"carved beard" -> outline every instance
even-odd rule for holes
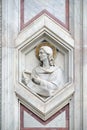
[[[50,66],[55,66],[54,60],[53,56],[48,55],[50,56],[48,57]]]
[[[51,66],[55,66],[54,59],[52,56],[50,59],[49,57],[49,65]],[[43,67],[43,61],[40,61],[40,66]]]

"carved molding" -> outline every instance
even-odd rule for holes
[[[44,33],[44,31],[49,33],[51,35],[57,39],[59,38],[63,42],[64,39],[64,43],[66,46],[70,45],[68,46],[74,47],[74,41],[73,39],[67,30],[60,25],[48,16],[45,14],[42,15],[34,22],[30,25],[29,25],[22,30],[19,34],[15,42],[17,47],[18,46],[21,44],[23,47],[23,43],[24,45],[26,40],[28,43],[28,39],[29,41],[31,40],[35,37],[37,37],[39,35],[43,35],[40,33]]]
[[[23,30],[21,31],[16,40],[16,64],[17,62],[16,71],[16,78],[15,91],[20,101],[28,107],[26,108],[28,108],[37,115],[43,120],[46,120],[54,114],[64,106],[68,103],[72,96],[74,92],[73,77],[73,57],[74,41],[68,32],[54,21],[47,16],[46,15],[42,15],[35,23],[31,23],[33,24],[28,26]],[[24,69],[26,69],[26,61],[27,57],[32,51],[32,54],[36,46],[40,44],[44,39],[53,45],[59,50],[60,54],[63,54],[64,60],[64,69],[66,76],[67,74],[68,79],[66,83],[63,88],[59,91],[57,91],[55,95],[53,97],[49,97],[45,99],[44,99],[38,95],[29,90],[21,81],[21,76]],[[32,59],[31,57],[30,59]]]

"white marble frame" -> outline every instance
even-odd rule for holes
[[[46,33],[51,36],[52,34],[52,39],[53,39],[61,44],[62,41],[64,48],[66,48],[68,51],[68,47],[70,49],[73,54],[74,42],[72,38],[66,30],[59,25],[54,20],[50,19],[49,18],[45,13],[44,15],[42,15],[39,19],[35,21],[35,25],[33,22],[30,26],[28,26],[23,30],[22,31],[19,35],[16,40],[16,45],[17,49],[18,49],[25,45],[26,43],[26,46],[28,42],[37,37],[38,40],[38,36],[39,37]],[[74,61],[73,60],[73,56],[71,56],[70,60],[71,60],[70,62]],[[71,77],[72,77],[73,80],[73,72],[74,71],[70,72],[72,76],[68,76]],[[71,62],[71,70],[73,70],[73,65]],[[52,32],[53,30],[54,27],[54,32]],[[50,22],[50,26],[49,24]],[[72,55],[71,53],[70,55]]]
[[[61,42],[57,40],[56,42],[54,37],[54,39],[52,39],[52,35],[50,38],[50,34],[48,34],[45,30],[40,36],[39,35],[37,39],[37,36],[32,42],[26,41],[29,43],[27,44],[26,42],[26,45],[22,47],[20,47],[22,48],[18,50],[18,61],[19,59],[18,63],[19,61],[18,68],[18,81],[23,84],[21,81],[22,77],[22,72],[26,69],[25,64],[25,56],[27,53],[28,52],[32,50],[33,49],[44,40],[46,40],[53,45],[58,49],[59,49],[59,53],[62,53],[63,54],[65,58],[64,59],[64,72],[66,76],[67,74],[66,79],[65,81],[70,82],[72,82],[73,78],[73,73],[72,73],[73,71],[71,63],[72,62],[73,54],[73,50],[68,49],[67,51],[67,48],[64,48],[60,45],[62,44]],[[68,69],[69,67],[69,71]],[[56,44],[53,44],[54,43]]]
[[[67,74],[67,72],[68,71],[68,74],[69,72],[68,76],[69,80],[68,78],[68,82],[72,82],[73,80],[73,47],[68,47],[64,45],[61,45],[65,42],[63,41],[58,36],[56,40],[56,37],[52,36],[52,34],[50,34],[50,32],[46,29],[48,28],[44,28],[40,31],[39,36],[37,33],[37,37],[35,34],[35,39],[33,36],[33,40],[28,39],[27,42],[25,39],[25,46],[23,43],[23,47],[21,46],[20,48],[18,45],[17,52],[18,60],[20,61],[18,61],[20,65],[19,64],[17,68],[18,74],[19,76],[17,77],[19,82],[22,83],[21,80],[21,78],[23,70],[25,70],[25,64],[24,66],[25,61],[24,63],[25,58],[25,54],[23,54],[28,52],[25,51],[24,53],[22,52],[25,48],[29,48],[29,49],[28,51],[32,49],[37,45],[43,41],[43,40],[47,40],[49,42],[53,44],[55,41],[55,45],[65,56],[65,64],[67,64],[67,61],[69,65],[67,65],[69,66],[65,65],[65,72],[66,70],[65,74]],[[64,48],[66,52],[67,50],[68,54],[61,49]],[[66,69],[68,68],[67,67],[70,69],[68,70]],[[22,63],[22,67],[21,65]]]
[[[63,107],[63,103],[65,106],[69,101],[69,100],[74,92],[73,79],[73,56],[74,42],[72,38],[66,30],[59,25],[53,20],[49,18],[45,13],[44,15],[43,15],[34,22],[36,23],[32,23],[32,25],[27,26],[19,35],[16,40],[16,51],[17,49],[16,58],[17,68],[16,72],[20,72],[19,73],[20,77],[19,78],[18,73],[17,73],[16,78],[17,80],[15,86],[15,91],[20,101],[25,102],[24,104],[27,104],[28,108],[40,117],[41,119],[46,120],[50,117],[61,108]],[[24,56],[22,52],[22,50],[28,46],[30,46],[30,49],[33,45],[34,47],[34,42],[38,44],[44,39],[47,40],[52,43],[52,40],[59,44],[55,44],[56,46],[60,46],[66,50],[67,50],[69,57],[69,62],[68,60],[69,68],[69,81],[61,91],[57,92],[55,96],[51,98],[46,99],[48,100],[43,100],[41,97],[36,94],[34,94],[27,89],[27,88],[21,81],[20,83],[21,77],[20,79],[22,71],[18,69],[22,67],[17,63],[22,63],[20,57],[22,57],[23,59]],[[51,105],[53,101],[54,105]],[[43,108],[41,107],[42,105],[43,107]],[[18,60],[19,58],[19,62]],[[52,107],[49,107],[50,106]]]
[[[80,46],[84,46],[84,50],[85,49],[87,41],[86,38],[87,38],[86,31],[87,22],[85,13],[87,12],[87,1],[85,0],[82,2],[82,0],[73,0],[75,1],[70,0],[71,5],[69,6],[73,6],[73,10],[71,7],[70,10],[71,10],[70,17],[70,32],[73,37],[74,37],[75,43],[76,46],[74,48],[77,50],[74,52],[75,56],[75,60],[74,65],[75,63],[75,68],[74,73],[75,73],[74,83],[76,83],[72,86],[76,86],[75,89],[75,93],[73,96],[73,100],[75,101],[70,101],[70,111],[72,111],[70,115],[70,130],[85,130],[87,127],[87,115],[86,117],[87,109],[86,101],[87,97],[87,87],[86,89],[87,80],[85,80],[87,76],[86,75],[87,67],[85,61],[87,59],[86,56],[86,50],[83,52],[85,57],[84,56],[83,63],[84,67],[82,71],[83,75],[83,83],[84,81],[83,88],[83,92],[82,89],[82,85],[80,85],[81,75],[79,71],[77,71],[79,69],[80,71],[80,64],[82,64],[81,59],[79,61],[77,66],[77,59],[80,58],[79,53],[80,51],[82,54],[82,50],[78,51],[79,47]],[[11,26],[16,25],[19,27],[16,27],[14,26],[16,30],[15,32],[15,36],[20,32],[19,26],[17,25],[20,25],[19,18],[19,17],[17,18],[18,14],[19,16],[19,12],[17,12],[17,8],[19,8],[19,4],[20,4],[19,0],[15,0],[15,1],[10,0],[8,4],[8,0],[3,0],[2,3],[2,15],[3,13],[2,22],[2,35],[3,33],[2,44],[2,72],[3,70],[2,79],[3,77],[2,82],[2,117],[2,130],[4,129],[5,130],[14,129],[12,130],[21,129],[19,128],[20,124],[19,122],[20,118],[20,103],[18,106],[18,101],[21,100],[21,103],[25,105],[29,108],[29,107],[23,98],[22,101],[20,96],[20,98],[14,95],[14,99],[13,97],[14,89],[13,79],[11,84],[6,84],[12,79],[6,78],[10,76],[9,75],[7,71],[8,66],[6,66],[4,65],[7,63],[9,58],[11,58],[10,64],[13,61],[14,65],[16,63],[14,59],[14,56],[10,57],[12,56],[8,55],[10,49],[13,47],[12,53],[14,49],[15,51],[15,45],[14,41],[15,37],[11,37],[10,37],[13,42],[11,42],[10,46],[8,42],[9,38],[7,38],[8,33],[13,33],[10,31],[12,31],[10,27],[8,31],[8,26],[7,22],[12,19],[13,22],[15,23]],[[82,43],[81,35],[82,37],[82,33],[81,29],[82,29],[81,19],[82,15],[84,19],[84,31],[83,29],[85,36],[84,34],[84,39],[83,44],[85,45],[80,45],[81,41]],[[10,68],[13,72],[14,70],[12,64],[8,65],[12,68]],[[17,6],[15,8],[15,4],[11,5],[16,1],[17,2]],[[15,20],[14,21],[13,19],[13,12],[15,12],[15,17],[14,15]],[[12,112],[13,110],[13,114],[12,115],[9,111],[9,107]],[[12,17],[10,14],[9,16],[9,11],[12,15]],[[9,92],[9,99],[8,97],[8,93],[6,92]],[[82,98],[81,94],[85,96]],[[82,116],[82,112],[83,110],[83,114]],[[78,81],[75,80],[76,78]],[[8,7],[8,12],[7,10]],[[14,7],[14,11],[13,9]],[[72,12],[72,16],[71,14]],[[78,54],[78,58],[77,56]],[[10,105],[9,103],[10,101]],[[83,122],[83,126],[82,124]]]

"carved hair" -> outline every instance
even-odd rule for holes
[[[54,66],[54,63],[53,52],[52,48],[48,46],[43,46],[39,48],[44,50],[44,51],[48,56],[49,64],[50,66]],[[41,63],[41,67],[43,65],[42,61]]]

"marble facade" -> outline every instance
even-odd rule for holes
[[[87,126],[87,90],[86,86],[87,82],[86,78],[87,66],[87,60],[86,56],[87,52],[87,19],[86,15],[87,9],[87,0],[66,0],[68,3],[67,9],[65,10],[65,6],[66,4],[64,0],[60,1],[51,0],[50,2],[54,2],[54,4],[59,1],[58,7],[59,11],[57,14],[57,5],[55,5],[55,10],[53,10],[50,3],[44,3],[44,0],[42,2],[39,9],[37,0],[33,0],[34,6],[30,0],[31,6],[31,11],[37,3],[38,11],[34,10],[34,14],[32,16],[33,12],[29,16],[29,3],[27,4],[28,0],[3,0],[1,6],[2,4],[2,44],[0,47],[2,50],[2,58],[1,62],[2,74],[1,81],[2,79],[1,90],[1,130],[20,130],[20,104],[24,105],[28,109],[38,116],[41,120],[46,121],[57,112],[61,110],[69,103],[69,130],[86,130]],[[59,54],[56,60],[56,65],[61,66],[65,73],[66,77],[66,83],[63,89],[55,94],[53,97],[49,97],[45,99],[36,94],[33,94],[21,81],[21,77],[22,73],[26,68],[32,70],[32,68],[38,64],[38,60],[34,56],[35,47],[45,40],[53,45],[59,50]],[[61,113],[61,115],[54,121],[64,119],[58,126],[65,127],[66,118],[65,117],[65,113]],[[25,126],[28,126],[26,119],[33,120],[30,116],[25,113]],[[24,2],[25,6],[24,10],[21,6],[21,2]],[[41,13],[32,20],[31,20],[36,14]],[[45,7],[48,12],[44,11],[40,13]],[[61,62],[58,63],[59,58]],[[67,18],[68,22],[65,22]],[[35,123],[38,124],[35,120],[34,118]],[[69,11],[68,9],[69,5]]]
[[[43,0],[42,1],[38,0],[39,1],[35,0],[30,0],[28,3],[28,0],[24,0],[24,23],[26,23],[26,22],[34,17],[36,16],[34,15],[36,15],[40,12],[45,9],[47,10],[53,15],[57,18],[61,20],[61,21],[65,23],[66,19],[65,16],[66,18],[65,13],[65,7],[66,9],[65,4],[65,0],[61,0],[60,2],[57,0],[56,1],[54,0],[47,1]]]

